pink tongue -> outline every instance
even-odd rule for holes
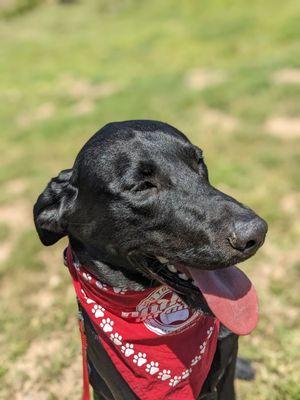
[[[256,292],[251,282],[243,272],[235,266],[212,271],[204,270],[199,270],[192,268],[187,268],[192,277],[195,284],[203,294],[209,307],[215,316],[229,329],[237,335],[244,335],[248,334],[256,327],[258,320],[258,302]]]

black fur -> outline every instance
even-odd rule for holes
[[[68,234],[75,256],[101,280],[111,285],[134,290],[141,290],[152,285],[157,285],[166,278],[158,273],[156,256],[163,256],[174,262],[180,262],[197,268],[208,269],[223,268],[251,257],[263,243],[267,229],[266,223],[247,207],[210,185],[202,151],[191,143],[180,131],[170,125],[156,121],[137,120],[108,124],[97,132],[85,145],[79,153],[72,168],[61,172],[56,178],[52,179],[34,206],[34,219],[39,236],[43,244],[50,245]],[[132,399],[136,398],[101,349],[98,342],[96,347],[92,325],[84,318],[89,340],[89,357],[92,370],[91,380],[100,398],[119,399]],[[219,399],[229,400],[234,398],[233,381],[237,347],[237,336],[230,334],[219,340],[218,350],[204,389],[210,391],[211,381],[218,382]],[[182,287],[178,281],[167,281],[193,307],[207,307],[204,299],[189,288]],[[221,367],[223,377],[213,378]]]

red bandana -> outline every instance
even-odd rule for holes
[[[163,400],[167,399],[186,400],[193,400],[197,398],[210,369],[216,348],[219,326],[219,322],[215,318],[202,315],[200,312],[191,311],[185,303],[167,286],[162,286],[141,291],[126,291],[120,288],[112,287],[100,282],[82,266],[74,262],[69,246],[67,252],[67,265],[70,271],[77,297],[93,324],[101,343],[110,357],[116,368],[137,396],[144,400]],[[84,394],[84,398],[88,398],[88,394]]]

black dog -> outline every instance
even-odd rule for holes
[[[34,218],[39,237],[44,245],[52,245],[67,234],[74,256],[100,280],[110,285],[137,291],[153,286],[166,284],[179,294],[189,306],[200,309],[207,313],[211,312],[206,300],[190,280],[186,280],[164,268],[164,263],[186,266],[192,270],[217,270],[227,268],[252,256],[264,242],[267,229],[266,223],[248,208],[210,185],[202,151],[188,140],[185,135],[170,125],[158,121],[139,120],[111,123],[102,128],[87,142],[78,155],[72,169],[62,171],[56,178],[52,179],[34,206]],[[99,342],[92,323],[83,311],[84,323],[88,341],[88,357],[90,369],[90,381],[99,399],[138,399],[117,370]],[[237,336],[223,327],[220,332],[217,348],[209,374],[198,398],[230,400],[235,398],[233,383],[237,353]]]

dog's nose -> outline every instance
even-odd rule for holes
[[[255,251],[263,244],[267,231],[267,224],[264,220],[257,216],[250,219],[244,219],[235,222],[232,230],[228,238],[230,243],[233,248],[238,250],[248,255],[254,254]]]

